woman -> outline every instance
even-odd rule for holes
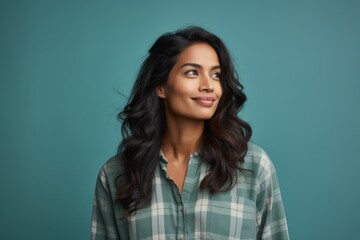
[[[92,240],[104,239],[288,239],[287,225],[276,175],[273,165],[264,151],[250,141],[251,127],[237,116],[246,99],[226,47],[218,37],[199,27],[190,27],[179,31],[162,35],[149,50],[149,54],[141,68],[128,103],[118,117],[122,120],[122,131],[123,139],[116,156],[106,162],[99,173],[95,195],[92,226]]]

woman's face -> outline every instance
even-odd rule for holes
[[[184,118],[198,120],[203,120],[210,119],[215,112],[219,101],[222,95],[222,91],[220,75],[221,71],[219,60],[215,51],[208,43],[195,43],[184,49],[179,55],[176,63],[170,72],[167,83],[157,89],[158,96],[164,100],[165,104],[166,117]]]

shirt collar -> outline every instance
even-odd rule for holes
[[[160,149],[159,155],[161,168],[165,170],[166,170],[166,167],[168,163],[168,161],[165,156],[162,150]],[[200,157],[201,150],[200,150],[193,152],[190,156],[189,165],[191,161],[195,160],[199,160],[199,155]]]

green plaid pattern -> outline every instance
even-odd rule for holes
[[[155,175],[151,206],[139,210],[131,216],[123,219],[124,210],[113,202],[116,196],[115,179],[119,174],[121,166],[116,158],[109,159],[101,169],[96,184],[92,221],[92,240],[115,239],[150,239],[154,240],[167,239],[228,239],[240,239],[244,240],[263,239],[289,240],[287,225],[280,192],[279,185],[274,167],[267,154],[260,148],[253,143],[249,143],[249,149],[242,167],[251,171],[239,173],[238,183],[231,191],[212,194],[207,191],[199,191],[199,184],[206,174],[208,166],[202,162],[197,153],[191,155],[183,189],[181,193],[175,184],[169,177],[166,170],[167,161],[164,155],[160,153],[160,163]]]

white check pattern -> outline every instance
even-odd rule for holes
[[[107,161],[101,169],[96,186],[93,211],[92,228],[92,240],[147,239],[156,240],[167,239],[243,239],[284,240],[289,239],[287,225],[278,182],[274,166],[266,153],[253,143],[249,143],[249,149],[242,167],[252,171],[239,173],[238,183],[231,191],[211,194],[207,191],[199,191],[199,184],[206,174],[208,166],[200,160],[199,154],[195,153],[191,155],[184,185],[183,192],[180,193],[174,182],[168,177],[166,169],[167,160],[164,155],[160,154],[160,163],[155,175],[152,200],[149,207],[141,209],[128,218],[122,219],[124,211],[120,206],[113,203],[116,196],[115,179],[121,170],[121,162],[115,157]]]

